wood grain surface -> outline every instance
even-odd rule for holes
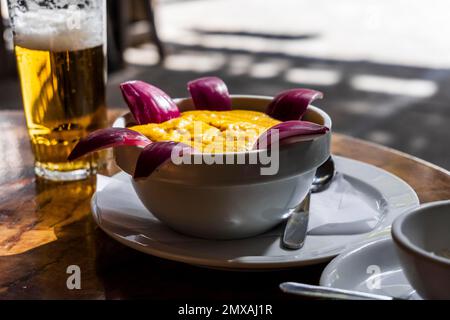
[[[95,189],[95,178],[81,182],[57,183],[36,179],[33,170],[33,159],[22,112],[0,112],[0,299],[120,299],[135,298],[193,300],[200,299],[208,301],[231,299],[293,299],[278,291],[278,283],[285,281],[299,281],[317,283],[325,264],[282,271],[260,272],[231,272],[211,270],[164,260],[137,252],[114,241],[97,228],[90,215],[89,201]],[[335,133],[333,140],[333,153],[369,163],[393,173],[408,182],[417,192],[422,203],[450,198],[450,174],[445,170],[421,160],[394,150]],[[66,268],[71,265],[77,265],[81,268],[82,290],[68,290],[66,284],[67,277]],[[116,170],[110,161],[103,173],[113,174]],[[110,112],[111,119],[124,112],[118,109]]]

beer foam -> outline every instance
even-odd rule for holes
[[[103,22],[102,20],[103,12],[99,10],[82,10],[70,9],[39,9],[18,14],[14,20],[15,44],[25,48],[36,50],[63,51],[73,51],[92,48],[103,44]]]

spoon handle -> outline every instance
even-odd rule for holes
[[[284,248],[291,250],[297,250],[303,247],[307,232],[309,217],[310,205],[311,191],[309,191],[307,195],[303,201],[295,210],[291,215],[287,221],[282,239],[282,244]]]
[[[355,291],[346,290],[327,287],[317,286],[299,283],[291,282],[287,282],[280,284],[280,289],[284,292],[307,297],[322,298],[327,299],[350,300],[398,300],[394,298],[389,296],[373,294]]]

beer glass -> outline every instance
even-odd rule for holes
[[[99,155],[88,156],[73,162],[68,162],[67,157],[78,141],[92,131],[106,126],[105,86],[106,80],[106,0],[7,0],[14,38],[15,49],[25,114],[35,160],[35,171],[37,175],[51,180],[66,181],[81,180],[96,172],[99,164]]]

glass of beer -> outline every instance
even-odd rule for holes
[[[35,171],[38,176],[51,180],[64,181],[82,180],[97,172],[100,160],[98,155],[86,157],[73,162],[67,161],[68,155],[79,140],[95,130],[106,126],[105,86],[106,82],[106,0],[8,0],[9,13],[14,36],[14,42],[24,108],[28,129],[35,158]]]

